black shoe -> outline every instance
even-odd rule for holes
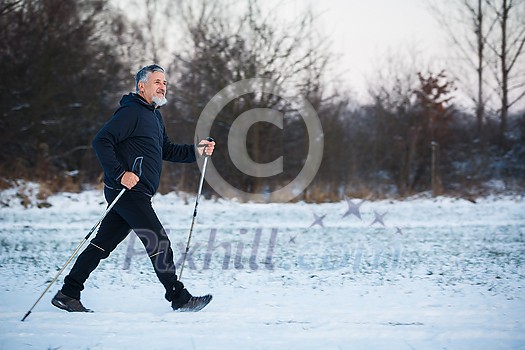
[[[54,296],[51,302],[55,307],[65,310],[69,312],[93,312],[92,310],[85,308],[79,300],[70,297],[65,295],[60,291]]]
[[[202,296],[196,297],[192,296],[187,303],[178,308],[177,308],[172,305],[173,309],[182,312],[196,312],[202,310],[212,299],[212,295],[204,295],[206,296]]]

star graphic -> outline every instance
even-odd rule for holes
[[[375,219],[373,221],[370,225],[371,226],[377,223],[382,224],[380,225],[385,226],[383,219],[387,213],[388,212],[382,213],[384,214],[379,214],[378,212],[374,210]]]
[[[362,201],[357,204],[355,204],[351,199],[347,199],[347,203],[348,207],[347,211],[344,213],[343,218],[350,215],[354,215],[355,216],[361,220],[360,207],[365,201],[365,199],[361,200]]]
[[[320,216],[314,213],[314,215],[313,213],[315,219],[314,222],[308,227],[314,227],[312,226],[318,225],[322,227],[324,227],[324,225],[322,221],[326,216],[327,214],[322,215]]]

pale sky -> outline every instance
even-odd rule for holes
[[[366,88],[367,84],[366,79],[372,75],[374,70],[378,65],[383,63],[387,52],[403,52],[414,46],[421,57],[422,62],[443,61],[446,49],[445,35],[427,6],[425,0],[325,0],[321,1],[309,0],[269,0],[280,4],[281,9],[291,16],[297,16],[309,6],[319,15],[318,20],[320,29],[332,42],[331,48],[334,53],[342,55],[338,60],[337,70],[340,72],[339,76],[351,86],[359,99],[367,97]]]
[[[271,11],[278,18],[284,18],[283,25],[296,21],[310,7],[317,16],[316,21],[319,30],[331,43],[330,52],[335,54],[337,58],[334,68],[336,75],[353,94],[355,99],[362,103],[368,98],[367,85],[369,80],[373,79],[374,69],[385,65],[386,53],[406,52],[409,48],[415,47],[422,62],[443,61],[445,49],[445,35],[426,5],[426,0],[261,0],[259,3],[264,10]],[[132,0],[112,0],[123,10]],[[169,37],[176,41],[179,33],[170,33]],[[141,11],[134,11],[127,14],[132,18]],[[237,0],[240,5],[244,0]]]

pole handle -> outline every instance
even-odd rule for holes
[[[200,148],[204,148],[204,149],[209,145],[205,144],[197,144],[196,147]],[[210,138],[209,136],[205,139],[210,142],[215,142],[215,140],[211,137]],[[208,157],[206,154],[205,157]]]

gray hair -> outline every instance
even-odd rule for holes
[[[136,85],[135,83],[136,92],[139,92],[138,84],[141,82],[147,82],[150,74],[154,72],[160,72],[165,73],[165,71],[161,66],[156,64],[152,64],[152,65],[145,66],[138,71],[135,77],[135,79]]]

